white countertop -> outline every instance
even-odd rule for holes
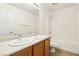
[[[31,43],[21,46],[9,46],[9,42],[13,41],[12,40],[10,41],[0,42],[0,56],[8,56],[19,51],[23,49],[31,46],[43,40],[44,40],[50,36],[46,35],[43,35],[43,37],[41,38],[32,37],[28,37],[28,39],[33,39]]]

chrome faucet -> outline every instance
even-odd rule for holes
[[[20,34],[14,34],[16,37],[16,39],[21,40],[22,35]]]
[[[22,35],[20,34],[16,34],[18,35],[18,39],[21,40]]]
[[[20,34],[15,34],[14,32],[10,32],[10,35],[16,36],[16,40],[17,39],[21,40],[22,35]]]

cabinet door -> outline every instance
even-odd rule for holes
[[[38,43],[34,45],[33,46],[33,56],[44,56],[44,41],[42,41]]]
[[[45,56],[48,56],[50,52],[50,38],[49,38],[45,40]]]
[[[32,56],[32,47],[27,47],[29,48],[26,48],[18,52],[15,52],[17,53],[10,55],[13,56]]]
[[[29,47],[28,50],[28,56],[32,56],[32,49],[33,51],[32,47]]]

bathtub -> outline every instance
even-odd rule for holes
[[[79,54],[79,43],[74,41],[63,41],[59,40],[61,41],[55,41],[56,45],[56,49],[57,48],[67,51],[74,53]],[[53,47],[53,43],[54,43],[53,41],[51,46]]]

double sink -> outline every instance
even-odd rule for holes
[[[11,41],[10,41],[8,45],[11,46],[16,46],[14,47],[18,46],[21,46],[32,43],[33,40],[40,39],[46,36],[44,35],[37,35],[33,36],[22,38],[15,39]]]

